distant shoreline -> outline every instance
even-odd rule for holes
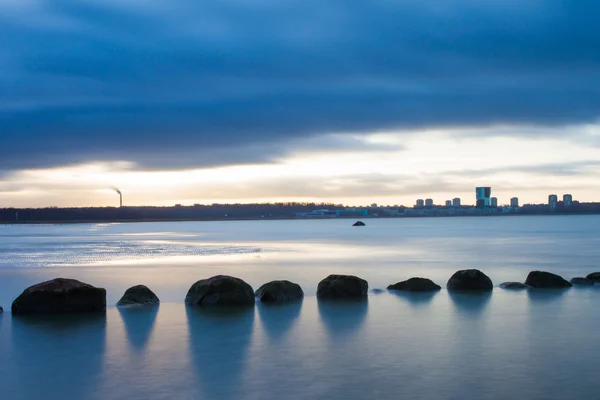
[[[330,217],[312,217],[308,218],[296,217],[253,217],[245,218],[241,217],[221,218],[187,218],[143,219],[117,219],[95,220],[69,220],[47,221],[0,221],[0,225],[55,225],[88,224],[123,223],[173,222],[195,222],[260,221],[292,221],[325,220],[346,220],[351,221],[360,220],[395,219],[418,219],[453,218],[494,217],[538,216],[563,216],[586,215],[600,215],[600,213],[594,212],[588,213],[503,213],[476,215],[455,215],[433,216],[424,215],[404,216],[364,216],[360,217],[356,216]]]

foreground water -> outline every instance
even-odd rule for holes
[[[57,276],[76,278],[108,289],[107,303],[113,305],[127,287],[141,283],[149,285],[163,301],[158,309],[146,310],[108,308],[106,316],[73,318],[12,318],[9,312],[0,317],[0,399],[134,399],[268,399],[404,398],[411,399],[537,399],[596,398],[600,387],[600,360],[594,352],[599,323],[600,287],[552,291],[508,292],[498,288],[486,296],[452,295],[445,290],[433,295],[371,294],[367,303],[319,303],[314,295],[319,280],[331,273],[351,273],[366,278],[374,289],[414,276],[428,276],[442,286],[456,269],[480,268],[497,284],[506,280],[523,280],[531,269],[545,269],[569,278],[600,270],[600,217],[576,216],[571,217],[534,217],[368,220],[365,228],[351,228],[348,220],[197,223],[162,223],[44,226],[0,226],[0,304],[8,310],[13,299],[28,285]],[[192,282],[219,273],[237,275],[256,287],[271,279],[291,279],[303,285],[307,298],[298,304],[214,312],[186,308],[182,301]]]

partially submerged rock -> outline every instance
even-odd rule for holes
[[[149,288],[144,285],[137,285],[126,290],[126,291],[120,300],[118,301],[117,306],[142,305],[155,305],[159,304],[159,298]]]
[[[368,284],[366,280],[350,275],[329,275],[318,284],[317,293],[317,298],[328,299],[338,299],[365,298],[368,294]]]
[[[48,314],[71,313],[94,312],[106,312],[106,290],[102,288],[97,288],[93,286],[74,279],[57,278],[52,280],[40,283],[27,288],[12,304],[12,312],[14,315],[25,314]]]
[[[595,272],[587,275],[586,278],[594,282],[595,283],[600,283],[600,272]]]
[[[365,223],[361,221],[358,221],[354,223],[353,226],[366,226],[366,224]]]
[[[2,307],[0,305],[0,313],[4,313],[2,312],[4,311]]]
[[[372,289],[370,292],[374,294],[380,294],[384,292],[384,290],[379,288],[374,288],[376,289]]]
[[[499,285],[500,288],[512,290],[520,290],[527,289],[528,285],[525,284],[520,282],[504,282]]]
[[[580,277],[575,277],[570,280],[570,283],[574,285],[579,285],[590,286],[594,285],[594,281],[591,280],[586,278]]]
[[[528,274],[525,283],[535,288],[565,288],[570,287],[573,285],[564,279],[560,276],[555,274],[543,271],[533,271]]]
[[[458,271],[451,277],[447,283],[447,289],[454,291],[493,291],[493,284],[490,278],[482,272],[476,269],[470,269],[468,270],[462,270]]]
[[[186,295],[185,304],[206,306],[255,305],[255,300],[254,292],[251,286],[241,279],[229,276],[222,275],[218,275],[207,279],[201,280],[193,284]]]
[[[261,302],[285,302],[303,299],[304,295],[303,291],[298,284],[285,280],[274,280],[263,285],[255,292],[255,296],[259,298]]]
[[[429,279],[417,277],[414,277],[407,280],[388,286],[388,290],[396,290],[416,292],[428,292],[441,290],[441,287]]]

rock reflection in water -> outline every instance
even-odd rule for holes
[[[240,393],[240,384],[241,376],[247,365],[248,348],[251,342],[254,323],[255,307],[206,307],[186,306],[186,311],[189,329],[189,346],[191,354],[192,363],[197,373],[205,399],[238,399],[243,398],[243,393]]]
[[[123,322],[129,343],[132,348],[137,351],[143,351],[146,347],[152,335],[152,334],[157,314],[160,306],[129,306],[127,307],[117,307],[119,313]]]
[[[362,300],[318,300],[318,308],[321,321],[331,336],[340,338],[348,336],[359,329],[363,325],[368,309],[368,299]]]
[[[14,400],[46,398],[49,393],[65,393],[65,398],[82,399],[89,397],[89,393],[93,393],[101,377],[104,359],[105,347],[106,315],[102,314],[81,314],[82,315],[21,316],[12,318],[12,359],[15,377],[9,384],[9,388],[2,388],[2,398]]]
[[[282,340],[294,325],[296,322],[301,312],[303,301],[301,300],[277,304],[273,304],[257,303],[256,307],[260,316],[262,326],[271,339],[277,341]]]
[[[448,291],[448,294],[457,311],[461,314],[474,317],[480,315],[487,307],[492,296],[492,292],[472,292],[468,293],[464,292],[458,292]]]

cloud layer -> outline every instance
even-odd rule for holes
[[[371,132],[392,129],[435,128],[453,126],[524,125],[555,126],[596,122],[600,101],[600,27],[593,17],[600,8],[594,0],[513,2],[504,0],[390,1],[245,0],[166,1],[4,0],[0,7],[0,170],[47,167],[94,161],[133,161],[141,168],[185,168],[271,161],[294,150],[301,139],[319,148],[321,135]]]

